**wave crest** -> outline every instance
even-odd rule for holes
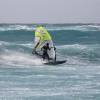
[[[59,25],[44,25],[47,29],[47,30],[51,31],[55,31],[66,30],[70,30],[83,31],[100,31],[100,25],[69,25],[69,27],[66,23],[66,25],[57,24]],[[34,29],[38,26],[36,25],[2,25],[4,26],[0,26],[0,31],[8,31],[21,30],[31,31],[36,30]]]

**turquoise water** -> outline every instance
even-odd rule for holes
[[[44,25],[49,31],[53,37],[57,50],[57,59],[66,59],[67,61],[65,64],[54,66],[43,65],[41,60],[37,58],[31,54],[33,46],[34,46],[33,39],[34,41],[34,31],[37,25],[26,25],[28,24],[22,25],[10,24],[6,25],[1,23],[0,28],[0,100],[100,100],[100,25],[92,24],[87,25],[79,24],[67,24],[57,25],[59,24],[52,25],[50,24]]]

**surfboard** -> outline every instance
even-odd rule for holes
[[[56,62],[51,61],[43,64],[47,65],[57,65],[66,63],[66,60],[61,60],[63,61],[54,61]]]

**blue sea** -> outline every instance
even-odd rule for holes
[[[63,60],[62,59],[68,60],[67,61],[67,62],[63,64],[59,65],[46,65],[42,64],[42,61],[33,55],[32,54],[32,50],[34,46],[34,31],[38,24],[0,24],[0,100],[100,100],[100,24],[43,24],[43,25],[51,34],[53,38],[55,46],[56,46],[57,50],[57,59]]]

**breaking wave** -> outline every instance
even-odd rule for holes
[[[92,25],[83,25],[85,24],[81,25],[80,24],[78,25],[71,25],[67,24],[63,25],[61,24],[55,25],[51,25],[47,24],[49,25],[43,25],[50,31],[55,31],[66,30],[70,30],[83,31],[100,31],[100,25],[99,24],[95,25],[96,24]],[[0,31],[10,31],[21,30],[30,31],[34,31],[35,29],[38,25],[30,25],[32,24],[26,25],[19,25],[21,24],[17,25],[16,24],[14,25],[8,25],[4,24],[6,25],[1,25],[0,27]]]

